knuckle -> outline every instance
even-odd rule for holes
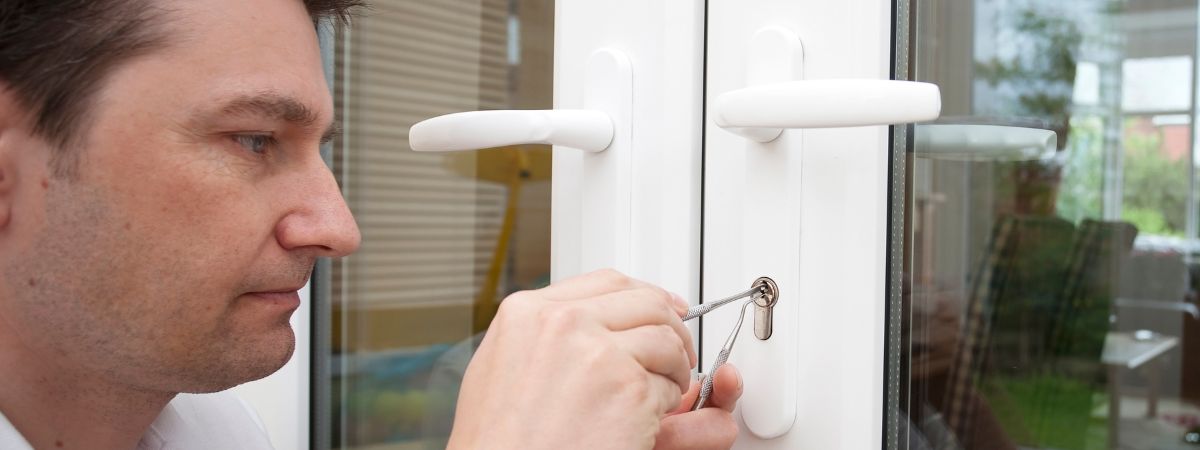
[[[647,287],[657,299],[669,304],[672,301],[670,293],[662,287],[654,285],[648,285]]]
[[[686,350],[694,347],[694,342],[692,334],[688,328],[685,327],[681,330],[682,334],[677,330],[677,336],[680,336],[681,341]]]
[[[537,308],[536,301],[536,296],[526,291],[522,291],[511,294],[499,304],[494,322],[504,324],[515,320],[519,321],[528,316],[531,312]]]
[[[666,412],[675,408],[678,404],[683,393],[679,385],[674,381],[669,378],[667,378],[663,384],[665,388],[660,390],[660,398],[658,401],[658,407],[660,412]]]
[[[627,291],[627,295],[639,302],[643,302],[651,306],[657,314],[660,314],[662,319],[666,320],[670,317],[678,317],[673,306],[673,301],[669,293],[661,288],[650,286],[643,286]]]
[[[499,309],[516,309],[522,307],[524,307],[533,302],[535,295],[528,291],[520,291],[509,295],[500,304]]]
[[[671,299],[670,294],[664,289],[660,287],[652,285],[643,285],[634,290],[641,296],[648,300],[657,300],[661,302],[669,302]]]
[[[636,402],[654,397],[651,384],[649,380],[649,374],[639,370],[640,373],[627,372],[621,381],[622,391],[627,398],[631,398]]]
[[[679,354],[686,355],[687,348],[683,339],[675,329],[668,325],[656,325],[655,327],[659,344],[669,346]]]
[[[581,321],[582,315],[581,310],[568,302],[542,308],[537,312],[538,320],[544,330],[552,334],[559,335],[567,333],[578,328]]]
[[[668,297],[667,301],[659,302],[659,306],[660,312],[663,316],[664,320],[668,322],[668,323],[680,320],[680,313],[676,311],[675,307],[672,305],[672,301]]]
[[[674,301],[669,293],[660,287],[652,286],[646,288],[646,295],[648,299],[654,301],[661,313],[668,317],[676,317],[679,315],[675,312]]]
[[[679,347],[681,350],[683,347],[683,342],[682,338],[674,328],[668,325],[661,324],[654,326],[658,341],[664,345],[671,345]]]
[[[607,346],[601,345],[596,345],[595,340],[590,340],[576,339],[572,341],[576,350],[573,351],[580,365],[587,368],[590,373],[611,369],[609,362],[612,352]],[[612,376],[619,379],[623,377],[619,370],[612,370]]]
[[[632,384],[634,394],[639,398],[649,399],[655,397],[655,392],[654,385],[650,379],[653,375],[646,373],[642,373],[637,379],[638,381]]]
[[[632,283],[632,279],[626,275],[614,269],[606,268],[592,272],[589,276],[595,278],[602,284],[618,288],[624,288],[630,286]]]
[[[688,353],[688,349],[686,345],[679,341],[677,345],[676,352],[679,358],[679,362],[680,370],[686,372],[690,372],[692,366],[690,356]]]

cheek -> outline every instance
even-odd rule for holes
[[[21,323],[37,324],[40,330],[30,332],[44,337],[45,345],[55,347],[81,361],[90,359],[90,355],[132,355],[165,340],[155,338],[167,325],[170,316],[178,314],[174,295],[188,291],[168,288],[177,285],[187,275],[162,257],[154,242],[132,234],[124,226],[129,220],[125,211],[115,206],[107,193],[81,185],[59,181],[47,193],[45,226],[31,239],[35,244],[34,250],[20,258],[20,263],[4,267],[10,283],[15,279],[23,283],[15,298]]]
[[[103,186],[125,222],[119,224],[127,235],[149,245],[146,259],[154,260],[157,266],[171,268],[178,280],[192,283],[186,287],[209,297],[226,297],[241,286],[256,267],[273,257],[275,219],[273,210],[279,202],[268,197],[258,174],[243,160],[238,160],[223,150],[192,142],[185,142],[166,134],[140,140],[125,140],[119,135],[108,135],[112,139],[88,152],[95,155],[87,161],[89,176],[95,178],[93,185]]]
[[[224,222],[246,221],[235,225],[243,227],[253,220],[250,216],[261,213],[264,204],[255,193],[258,181],[252,167],[220,148],[214,148],[211,144],[184,140],[161,122],[150,128],[161,130],[158,134],[138,139],[131,138],[121,133],[96,137],[104,140],[89,150],[88,174],[96,179],[93,185],[104,186],[129,213],[145,226],[161,225],[194,233],[206,228],[215,231],[211,226]]]
[[[189,134],[173,118],[174,106],[163,104],[151,107],[118,103],[129,99],[119,99],[113,108],[133,111],[123,120],[103,119],[91,136],[92,142],[84,162],[88,176],[96,178],[94,184],[112,192],[114,200],[130,219],[129,229],[167,247],[180,249],[191,247],[195,257],[260,249],[264,240],[272,235],[274,223],[271,217],[272,201],[259,192],[263,176],[260,164],[222,147],[219,142]],[[151,111],[169,111],[156,116]]]
[[[144,173],[138,183],[123,186],[122,190],[132,217],[148,231],[181,240],[209,244],[225,241],[226,246],[245,245],[245,241],[259,239],[271,233],[270,203],[259,194],[257,184],[250,174],[240,173],[225,166],[216,158],[194,158],[189,161],[172,161],[164,157],[162,161],[140,164],[139,172]]]
[[[113,201],[122,212],[120,226],[128,241],[135,242],[145,252],[136,256],[145,260],[149,266],[147,270],[162,288],[164,296],[180,295],[179,291],[191,292],[195,302],[190,308],[204,308],[218,314],[247,276],[261,260],[261,255],[273,240],[273,227],[266,204],[255,192],[254,187],[248,183],[207,173],[183,170],[167,176],[146,176],[136,187],[119,191],[120,198]],[[194,313],[206,314],[202,309]]]

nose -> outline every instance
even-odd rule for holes
[[[319,157],[308,164],[300,181],[284,187],[290,192],[287,197],[296,199],[294,206],[276,226],[276,239],[283,248],[289,250],[308,250],[321,257],[343,257],[357,250],[361,241],[361,234],[347,204],[332,174]]]

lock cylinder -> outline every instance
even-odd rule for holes
[[[775,281],[768,277],[760,277],[753,282],[752,287],[758,287],[760,292],[754,295],[753,300],[755,305],[754,320],[754,333],[757,339],[762,340],[766,340],[771,337],[773,330],[773,309],[780,297],[779,289]]]

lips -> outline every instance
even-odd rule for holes
[[[245,295],[275,306],[295,308],[300,305],[300,300],[297,288],[292,290],[276,291],[252,292]]]

